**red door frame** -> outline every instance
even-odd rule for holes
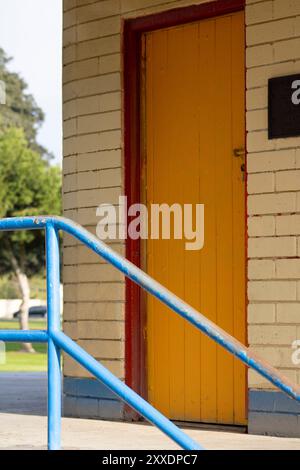
[[[123,50],[124,72],[123,76],[124,92],[124,123],[125,127],[124,142],[125,164],[125,193],[128,199],[128,205],[140,202],[141,189],[140,184],[140,88],[141,84],[140,77],[141,40],[142,34],[146,32],[210,18],[243,10],[245,6],[245,0],[215,0],[207,3],[168,10],[160,13],[123,21]],[[145,321],[140,306],[141,299],[139,287],[130,280],[126,280],[125,332],[125,377],[126,383],[141,395],[147,398],[146,376],[146,348],[144,332],[145,328]],[[126,257],[136,265],[140,267],[140,240],[132,240],[128,238],[126,244]],[[129,413],[126,418],[136,419],[136,415]]]

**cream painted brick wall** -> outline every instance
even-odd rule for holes
[[[299,279],[300,277],[300,258],[295,258],[297,259],[277,259],[275,263],[276,269],[276,278],[285,279]],[[300,309],[300,304],[299,306],[299,311]]]
[[[267,345],[277,345],[290,346],[292,342],[297,334],[297,330],[296,326],[282,325],[251,325],[249,328],[248,335],[249,341],[253,346],[262,344]]]
[[[296,20],[295,16],[294,18],[282,19],[266,23],[254,25],[249,25],[247,29],[247,44],[250,46],[268,42],[269,43],[279,40],[294,36]]]
[[[246,105],[247,140],[249,265],[248,270],[249,284],[248,289],[249,297],[248,316],[250,345],[295,381],[300,375],[289,362],[289,342],[298,334],[300,293],[299,257],[300,253],[300,138],[268,140],[267,129],[267,85],[269,77],[300,72],[300,2],[296,0],[246,0],[247,82]],[[119,195],[124,192],[122,149],[122,86],[121,25],[123,19],[206,1],[192,0],[64,0],[64,166],[64,214],[82,224],[94,233],[97,222],[96,207],[101,202],[116,202]],[[68,237],[64,237],[65,329],[84,347],[120,377],[124,378],[124,309],[125,295],[123,278],[95,255]],[[64,367],[65,375],[86,376],[86,372],[66,357]],[[266,381],[250,371],[249,386],[268,387]],[[124,245],[117,240],[110,245],[118,252],[124,255]],[[101,340],[105,327],[112,338]]]
[[[296,211],[297,201],[297,194],[294,192],[283,192],[281,193],[267,194],[249,195],[248,200],[248,214],[251,215],[277,214],[278,213],[290,213]]]
[[[257,237],[253,238],[251,237],[248,241],[248,254],[249,258],[266,258],[289,257],[293,257],[297,256],[297,237]]]
[[[275,264],[274,260],[266,259],[264,259],[260,260],[257,259],[253,260],[249,260],[248,265],[248,275],[249,279],[254,280],[267,279],[271,279],[275,278]]]
[[[253,303],[248,305],[248,322],[252,324],[265,324],[274,323],[276,319],[276,304],[266,303]]]
[[[247,158],[247,169],[248,173],[257,173],[280,170],[291,169],[296,168],[296,156],[295,149],[290,149],[286,150],[266,151],[260,152],[256,152],[248,153]]]
[[[282,323],[297,324],[299,325],[300,321],[300,312],[299,303],[279,303],[276,307],[276,319],[278,323]]]
[[[275,217],[273,216],[251,216],[253,217],[248,217],[248,236],[253,237],[266,236],[270,236],[275,235]]]
[[[291,359],[291,352],[289,347],[281,346],[277,348],[276,348],[269,346],[264,346],[260,347],[257,347],[256,350],[259,355],[264,359],[269,360],[268,357],[272,356],[272,363],[273,363],[275,367],[283,368],[289,368]]]
[[[246,98],[248,194],[248,254],[249,258],[248,271],[248,304],[249,342],[251,347],[292,379],[299,381],[299,374],[291,360],[291,344],[299,335],[300,313],[299,290],[300,268],[300,199],[299,195],[300,189],[300,138],[278,139],[268,140],[267,128],[268,78],[300,72],[300,2],[296,0],[282,0],[256,1],[248,0],[246,8],[247,76],[247,93]],[[249,372],[249,387],[270,388],[269,384],[253,372]]]
[[[299,235],[300,233],[300,213],[299,215],[295,214],[296,215],[280,215],[276,217],[276,234],[279,235]]]
[[[274,281],[270,280],[258,281],[254,281],[250,280],[248,284],[248,295],[249,301],[272,301],[270,302],[279,301],[297,301],[297,281]]]
[[[283,191],[295,191],[300,190],[300,170],[291,170],[289,171],[283,171],[276,173],[276,189],[278,192]]]
[[[255,194],[270,193],[274,191],[275,189],[275,175],[272,173],[266,173],[268,172],[264,173],[251,174],[248,176],[247,183],[248,194]]]

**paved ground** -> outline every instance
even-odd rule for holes
[[[24,414],[47,415],[47,377],[46,373],[41,372],[39,373],[0,373],[0,412]]]
[[[0,449],[45,449],[47,424],[46,419],[46,374],[6,374],[0,374]],[[153,427],[143,424],[113,423],[115,422],[63,418],[62,433],[63,448],[68,449],[144,449],[148,450],[171,449],[176,449],[175,445],[166,437]],[[192,429],[187,429],[186,432],[208,449],[289,449],[300,450],[300,439],[281,438],[262,436],[256,436],[238,433],[219,431]]]

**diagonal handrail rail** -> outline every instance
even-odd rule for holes
[[[114,376],[65,335],[59,331],[59,264],[58,231],[61,230],[75,237],[145,290],[157,298],[208,336],[244,363],[253,369],[291,397],[300,402],[300,387],[292,382],[276,369],[236,339],[172,293],[133,264],[120,255],[116,253],[103,242],[79,225],[68,219],[61,217],[45,217],[32,217],[10,218],[0,220],[0,231],[9,230],[19,230],[46,229],[47,274],[48,326],[47,332],[40,332],[36,334],[46,334],[49,345],[48,360],[49,383],[55,384],[54,388],[55,394],[48,384],[49,401],[48,405],[49,413],[48,423],[49,448],[59,448],[60,440],[57,419],[57,409],[61,406],[58,397],[61,391],[58,377],[60,373],[59,356],[60,348],[67,352],[128,403],[147,419],[158,427],[182,447],[188,449],[198,449],[202,447],[193,441],[153,407]],[[2,329],[0,333],[0,340],[12,334]],[[18,331],[15,337],[23,338],[24,332]]]

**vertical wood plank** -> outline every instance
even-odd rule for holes
[[[217,208],[217,319],[218,325],[225,329],[228,333],[233,334],[233,268],[232,264],[233,254],[233,233],[232,229],[233,221],[232,167],[233,163],[232,148],[232,119],[231,78],[231,17],[225,17],[216,19],[216,73],[219,78],[216,90],[216,103],[218,111],[216,117],[216,141],[217,163],[216,167],[217,173],[217,197],[218,201]],[[231,355],[217,347],[217,404],[218,422],[229,423],[233,422],[233,359]]]
[[[148,206],[152,203],[158,203],[162,200],[167,200],[168,196],[169,179],[164,180],[164,176],[169,172],[168,166],[169,142],[166,138],[166,124],[168,120],[168,103],[169,99],[168,90],[167,63],[167,36],[165,31],[159,31],[151,35],[151,53],[147,50],[147,66],[146,82],[147,96],[146,100],[147,114],[147,140],[153,143],[148,152],[148,173],[147,196]],[[153,337],[153,343],[148,341],[148,365],[152,361],[153,374],[149,379],[149,399],[166,415],[170,416],[170,376],[169,368],[161,365],[170,363],[169,348],[169,316],[171,312],[156,299],[151,299],[148,295],[148,316],[150,320],[148,324],[148,337]],[[149,274],[163,284],[168,286],[168,252],[166,242],[162,243],[158,240],[149,239],[147,248],[148,270]],[[148,109],[152,109],[152,113],[148,113]]]
[[[199,156],[200,162],[200,201],[205,204],[205,237],[204,246],[200,253],[201,269],[201,275],[199,282],[201,293],[200,311],[215,323],[217,320],[217,287],[216,283],[217,275],[217,237],[216,214],[218,202],[217,195],[216,167],[217,163],[215,124],[218,111],[216,100],[216,90],[219,78],[216,73],[215,53],[216,45],[216,29],[215,20],[211,20],[200,23],[199,76],[200,109],[199,116],[200,144]],[[201,346],[201,421],[206,422],[217,422],[217,345],[203,334]]]
[[[184,142],[183,160],[184,176],[183,192],[183,203],[189,203],[194,205],[201,202],[200,193],[200,169],[199,150],[200,140],[199,117],[200,108],[199,83],[199,23],[185,26],[184,44],[185,62],[185,69],[191,71],[186,76],[186,86],[187,90],[185,100],[185,113],[183,134],[188,136]],[[200,361],[201,349],[201,333],[184,321],[185,341],[185,350],[184,354],[185,366],[184,374],[185,392],[185,406],[184,415],[186,421],[200,421],[201,417],[201,402],[200,398],[201,394],[200,388],[201,380],[201,365]],[[188,303],[196,308],[199,308],[200,302],[200,297],[199,278],[201,278],[200,251],[186,250],[183,245],[184,255],[184,269],[185,275],[184,280],[185,298]],[[193,215],[195,221],[195,211]]]
[[[232,177],[233,197],[233,270],[234,328],[234,336],[243,343],[246,344],[246,304],[245,293],[246,277],[245,268],[246,264],[245,233],[245,183],[241,169],[241,165],[244,161],[240,158],[233,158],[233,173]],[[232,139],[232,148],[245,148],[245,120],[244,116],[245,104],[245,42],[244,19],[244,11],[232,16],[231,42],[232,46]],[[246,369],[240,361],[234,359],[234,422],[237,424],[246,424]]]

